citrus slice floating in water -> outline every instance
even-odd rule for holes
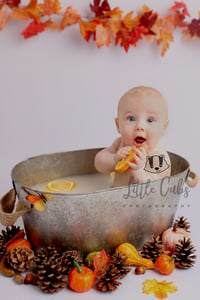
[[[46,188],[47,186],[47,189],[53,192],[62,192],[71,191],[76,186],[75,182],[71,181],[52,181],[48,183],[47,182]]]

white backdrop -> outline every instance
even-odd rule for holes
[[[100,147],[109,145],[117,136],[114,121],[118,99],[127,89],[137,85],[148,85],[159,89],[166,97],[169,104],[169,127],[166,135],[163,139],[163,144],[167,150],[178,153],[189,160],[192,170],[200,174],[199,143],[199,113],[200,109],[199,94],[200,81],[199,77],[200,63],[199,55],[200,45],[200,40],[183,42],[178,28],[175,39],[164,57],[160,57],[160,48],[155,45],[150,45],[143,41],[138,44],[137,48],[130,48],[128,54],[120,47],[111,46],[107,48],[98,49],[93,42],[86,43],[79,33],[78,25],[66,29],[62,32],[45,32],[27,40],[23,39],[20,33],[26,26],[26,22],[11,21],[0,34],[0,135],[0,194],[3,195],[11,186],[10,172],[13,166],[20,161],[32,156],[46,153]],[[111,7],[120,6],[126,13],[133,9],[137,11],[145,3],[162,15],[166,14],[168,8],[175,3],[170,0],[161,1],[157,0],[136,1],[124,0],[109,0]],[[182,212],[190,215],[194,223],[194,229],[198,225],[199,205],[198,187],[191,195],[192,206],[191,210]],[[63,7],[70,5],[80,10],[81,14],[87,15],[90,1],[76,0],[63,1]],[[197,17],[200,5],[196,0],[185,1],[192,16]],[[200,238],[195,236],[198,244]]]

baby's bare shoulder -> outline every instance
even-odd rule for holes
[[[121,137],[118,138],[113,142],[111,146],[107,148],[110,152],[115,153],[119,150],[121,143]]]

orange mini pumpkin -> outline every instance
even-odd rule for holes
[[[27,240],[23,238],[18,238],[20,239],[13,240],[13,242],[12,242],[7,246],[7,250],[10,250],[16,248],[18,246],[24,247],[28,247],[29,249],[33,248],[31,247],[31,243]]]
[[[168,275],[172,273],[174,271],[175,267],[174,259],[168,255],[164,254],[161,254],[157,259],[155,265],[159,272],[164,275]]]
[[[74,260],[74,264],[77,266],[70,272],[69,276],[68,281],[69,279],[69,286],[73,291],[80,292],[85,292],[92,288],[95,282],[95,275],[93,271],[89,268],[85,266],[79,266]]]

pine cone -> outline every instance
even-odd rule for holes
[[[1,237],[4,241],[4,243],[6,243],[13,238],[16,234],[20,232],[21,228],[20,230],[20,227],[15,227],[17,226],[13,225],[10,227],[6,227],[6,230],[2,230],[2,234],[0,235],[0,239]]]
[[[4,239],[2,238],[1,237],[0,235],[0,262],[3,257],[6,250],[6,244],[4,243]]]
[[[73,268],[74,270],[75,265],[74,265],[73,261],[76,261],[80,266],[82,263],[82,258],[80,254],[77,250],[67,250],[69,251],[65,251],[62,255],[62,262],[66,267],[66,274],[69,274],[70,273]]]
[[[13,225],[10,227],[6,227],[6,230],[2,230],[1,232],[0,239],[0,260],[1,260],[6,250],[6,244],[21,230],[20,227],[17,227]]]
[[[129,264],[127,262],[126,264],[127,257],[126,257],[121,253],[117,252],[111,256],[111,259],[108,265],[108,270],[114,275],[115,272],[115,279],[121,279],[127,275],[130,271],[131,269]]]
[[[27,247],[24,247],[18,246],[15,248],[10,250],[6,258],[6,264],[13,269],[19,272],[24,272],[32,268],[34,261],[34,254],[33,250],[32,250]]]
[[[127,275],[130,271],[131,270],[129,266],[126,262],[127,258],[123,255],[121,253],[117,252],[111,256],[110,260],[105,270],[105,272],[102,272],[102,274],[99,280],[96,284],[97,291],[98,290],[104,292],[117,290],[116,289],[121,283],[117,280],[122,278]]]
[[[104,292],[113,291],[117,289],[117,288],[121,283],[118,281],[114,280],[109,277],[106,276],[100,280],[96,283],[96,286],[97,290],[102,291],[100,292]]]
[[[186,217],[180,216],[182,217],[180,217],[175,220],[173,225],[177,225],[175,226],[183,229],[187,231],[188,232],[190,232],[190,224]]]
[[[176,267],[183,269],[186,269],[192,267],[196,261],[196,255],[194,255],[194,254],[196,250],[194,246],[192,244],[190,239],[185,239],[184,237],[184,239],[179,241],[179,242],[176,246],[174,251],[175,263]]]
[[[37,254],[35,258],[34,273],[36,274],[37,280],[37,284],[42,291],[46,293],[52,293],[56,292],[65,287],[66,287],[67,283],[62,279],[66,278],[66,267],[63,263],[62,259],[62,255],[54,248],[56,247],[47,247],[46,249],[42,248]]]
[[[161,238],[160,240],[160,236],[152,236],[151,240],[146,242],[143,246],[141,252],[141,256],[145,258],[150,259],[155,263],[156,259],[165,251],[164,243],[163,245]]]

